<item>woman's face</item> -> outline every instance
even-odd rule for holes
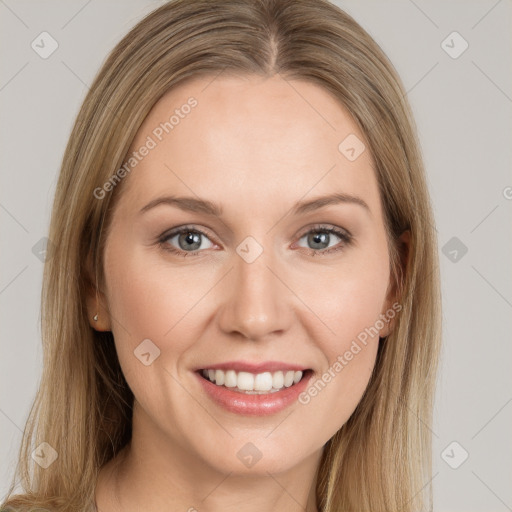
[[[124,375],[135,396],[133,441],[156,453],[169,449],[175,458],[183,457],[222,471],[262,473],[283,471],[319,454],[323,446],[349,418],[362,397],[374,366],[380,336],[386,336],[391,324],[387,320],[394,298],[387,293],[390,282],[388,248],[378,187],[369,152],[362,145],[363,136],[344,108],[318,85],[274,76],[269,79],[224,77],[195,79],[170,91],[154,107],[137,134],[129,153],[138,152],[122,184],[104,254],[106,285],[103,298],[119,358]],[[232,385],[250,390],[255,384],[262,394],[234,391]],[[201,375],[203,368],[220,381],[214,384]],[[288,387],[291,378],[300,378],[299,370],[304,370],[301,382]],[[347,200],[321,200],[336,195]],[[181,234],[174,232],[184,227],[189,230]],[[281,390],[271,394],[268,386]]]

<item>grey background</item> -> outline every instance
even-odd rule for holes
[[[512,4],[510,0],[455,1],[349,1],[336,2],[366,28],[392,60],[406,86],[419,130],[437,222],[439,238],[444,308],[444,349],[433,424],[426,426],[433,431],[435,511],[512,511],[512,347],[511,343],[512,311],[512,240],[510,228],[512,219],[511,126],[512,101],[511,44]],[[49,215],[61,159],[76,113],[93,78],[110,49],[142,16],[162,3],[147,1],[84,1],[52,2],[0,0],[1,75],[0,80],[1,131],[0,136],[1,171],[0,210],[1,233],[0,318],[2,355],[0,361],[0,497],[4,496],[13,469],[22,431],[41,374],[42,358],[39,321],[40,291],[43,265],[32,249],[47,234]],[[42,31],[48,31],[60,46],[51,56],[43,60],[30,46]],[[461,40],[447,37],[456,30],[470,46],[456,59],[447,54],[462,49]],[[464,449],[470,456],[456,469],[463,457]]]

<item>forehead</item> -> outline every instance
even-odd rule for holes
[[[129,154],[151,141],[152,148],[141,160],[127,178],[127,189],[123,194],[129,196],[131,204],[150,199],[160,193],[184,193],[218,201],[235,209],[262,199],[274,199],[281,203],[335,191],[364,195],[365,201],[376,208],[380,201],[370,152],[366,148],[355,160],[347,157],[346,148],[352,145],[358,153],[364,146],[364,137],[346,109],[328,92],[316,84],[299,80],[286,80],[278,74],[270,78],[252,77],[204,77],[191,80],[171,90],[157,102],[141,126],[132,144]]]

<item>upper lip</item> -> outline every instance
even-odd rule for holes
[[[196,369],[198,371],[203,369],[222,370],[233,370],[238,372],[243,371],[256,374],[266,372],[275,372],[280,370],[285,371],[306,371],[308,368],[302,365],[276,361],[268,361],[256,363],[245,361],[231,361],[215,364],[207,364]]]

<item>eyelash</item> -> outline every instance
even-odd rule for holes
[[[302,248],[306,250],[310,256],[323,255],[332,253],[343,249],[347,246],[351,245],[353,241],[353,237],[348,231],[339,229],[331,226],[317,225],[300,235],[299,240],[311,233],[325,233],[334,234],[340,238],[341,242],[333,247],[321,250]],[[170,245],[167,240],[183,233],[197,233],[209,238],[207,233],[193,226],[183,226],[181,228],[164,233],[158,240],[159,244],[165,251],[185,257],[192,256],[199,256],[202,250],[188,251],[182,251]]]

